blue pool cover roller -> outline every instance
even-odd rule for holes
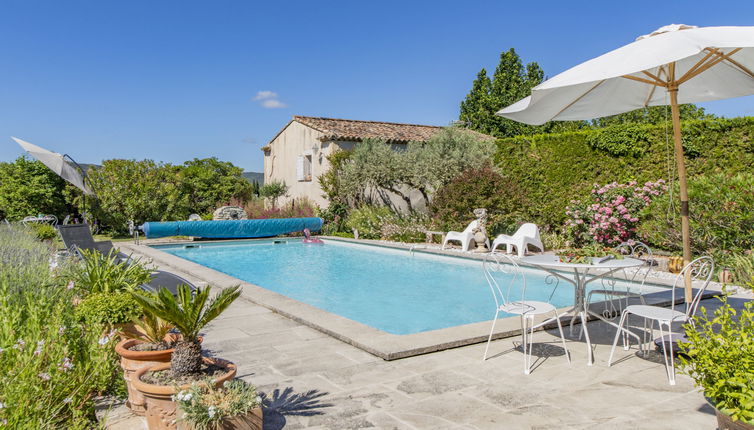
[[[148,238],[156,238],[172,236],[189,236],[207,238],[250,238],[269,237],[301,231],[307,228],[312,231],[320,231],[324,220],[315,216],[307,218],[261,219],[245,220],[190,221],[152,222],[146,222],[140,228]]]

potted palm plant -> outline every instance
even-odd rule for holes
[[[209,379],[215,384],[220,385],[225,381],[232,380],[236,373],[236,366],[228,361],[217,358],[203,357],[198,332],[224,311],[240,294],[239,287],[225,289],[210,300],[210,286],[199,289],[194,295],[188,286],[180,285],[176,298],[164,287],[156,293],[133,290],[132,294],[145,311],[170,323],[181,333],[181,337],[175,344],[169,363],[163,363],[137,370],[131,380],[132,387],[145,398],[147,422],[149,429],[175,429],[176,405],[173,398],[177,391],[187,388],[193,382]]]
[[[747,302],[739,312],[728,303],[726,296],[721,307],[715,310],[713,316],[707,316],[706,311],[702,308],[701,316],[694,318],[693,323],[686,326],[687,342],[680,344],[686,356],[680,355],[679,366],[682,372],[692,377],[696,385],[702,389],[709,403],[716,409],[719,430],[754,430],[754,351],[754,344],[751,340],[754,335],[754,302]]]

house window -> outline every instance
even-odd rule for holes
[[[312,154],[306,154],[297,157],[296,174],[298,181],[312,181]]]

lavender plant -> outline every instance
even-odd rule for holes
[[[50,259],[53,251],[45,244],[37,240],[33,232],[18,226],[0,226],[0,376],[0,424],[12,428],[62,428],[81,429],[94,427],[93,397],[101,392],[122,390],[122,378],[118,378],[118,368],[115,353],[111,346],[114,341],[100,325],[83,325],[76,320],[74,314],[74,288],[67,278],[61,276],[60,267],[51,269]]]

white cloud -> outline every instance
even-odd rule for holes
[[[266,91],[258,91],[257,95],[252,99],[255,101],[259,101],[269,99],[276,99],[278,98],[278,94],[272,91],[264,90]]]
[[[266,108],[271,109],[280,108],[284,108],[288,106],[284,103],[276,99],[266,99],[261,102],[261,105]]]
[[[269,109],[284,108],[288,105],[280,101],[277,93],[273,91],[267,90],[258,91],[256,95],[252,100],[257,102],[263,107]]]

